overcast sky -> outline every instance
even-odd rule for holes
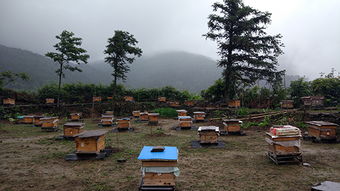
[[[207,17],[212,11],[211,4],[217,0],[0,0],[0,44],[29,50],[42,54],[53,50],[52,46],[57,42],[55,36],[65,29],[73,32],[83,39],[83,47],[88,50],[92,61],[104,59],[103,52],[107,39],[112,36],[114,30],[125,30],[133,34],[139,42],[139,46],[143,49],[145,55],[171,50],[180,50],[204,55],[218,60],[216,53],[216,45],[201,35],[207,32]],[[285,46],[285,55],[280,58],[282,68],[287,68],[290,74],[298,74],[312,79],[319,76],[320,72],[329,73],[332,67],[340,73],[340,0],[245,0],[245,3],[262,11],[268,11],[272,13],[272,24],[267,28],[270,34],[282,33]]]

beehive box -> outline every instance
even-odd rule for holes
[[[322,140],[324,139],[327,140],[332,140],[337,139],[336,129],[338,126],[337,124],[324,121],[309,121],[305,123],[308,125],[308,135],[315,138]]]
[[[214,144],[218,143],[219,131],[219,127],[215,126],[202,126],[198,128],[198,134],[200,139],[200,143],[203,144]]]
[[[148,116],[149,124],[152,125],[157,125],[158,123],[158,121],[159,113],[149,113]]]
[[[283,125],[285,126],[275,126],[270,129],[270,130],[271,131],[266,133],[266,139],[265,139],[268,144],[268,148],[270,152],[274,153],[276,155],[291,155],[300,154],[300,145],[301,133],[299,129],[293,126],[287,125]]]
[[[143,121],[148,121],[148,112],[144,112],[140,113],[140,120]]]
[[[206,113],[204,112],[198,111],[193,113],[194,115],[194,120],[197,121],[204,121],[205,119],[205,117]]]
[[[192,118],[189,116],[180,116],[178,117],[179,123],[179,127],[185,129],[187,128],[191,128],[192,126]]]
[[[241,107],[240,106],[240,100],[230,100],[228,103],[228,107],[235,108]]]
[[[101,125],[105,126],[109,126],[113,125],[114,116],[113,115],[103,114],[101,117]]]
[[[27,124],[33,124],[34,120],[34,116],[32,115],[25,115],[27,116],[23,116],[22,123]]]
[[[190,107],[195,105],[195,102],[192,100],[187,100],[184,102],[184,106],[185,105]]]
[[[82,113],[71,113],[70,116],[70,120],[73,121],[79,121],[81,119]]]
[[[112,111],[105,111],[105,113],[103,114],[108,115],[113,115],[115,113]]]
[[[84,125],[85,125],[84,123],[72,122],[67,122],[69,123],[65,123],[63,127],[64,135],[64,137],[75,137],[75,135],[76,135],[83,132]]]
[[[134,98],[131,96],[124,96],[124,100],[128,102],[130,102],[134,101]]]
[[[113,100],[113,97],[109,96],[108,98],[107,96],[107,100]]]
[[[103,99],[99,96],[94,96],[92,100],[94,102],[101,102],[102,100]]]
[[[56,131],[58,129],[58,125],[59,119],[56,117],[47,117],[43,118],[40,118],[41,124],[41,129],[44,131]]]
[[[160,191],[166,188],[174,188],[176,184],[176,178],[179,174],[179,170],[177,166],[178,156],[178,149],[175,147],[170,147],[166,146],[164,147],[144,146],[141,152],[138,157],[138,160],[142,161],[142,169],[141,167],[142,179],[141,188],[150,187],[155,188],[151,190],[156,190],[157,186]]]
[[[292,100],[282,100],[281,103],[281,108],[284,109],[290,109],[294,108],[294,101]]]
[[[99,154],[105,147],[105,134],[108,132],[105,130],[91,130],[89,131],[85,131],[77,135],[75,135],[76,151],[77,154]]]
[[[176,111],[178,114],[178,116],[186,116],[187,115],[187,111],[185,110],[176,110]]]
[[[166,97],[158,97],[158,101],[161,102],[166,102]]]
[[[241,121],[237,119],[223,119],[223,121],[224,131],[233,133],[238,132],[242,131],[241,130],[242,121]]]
[[[45,117],[43,116],[41,116],[37,115],[35,116],[34,117],[34,125],[37,126],[41,126],[42,124],[41,120],[40,119]]]
[[[55,101],[55,99],[53,98],[46,98],[45,101],[46,104],[53,104]]]
[[[134,118],[139,118],[141,114],[141,112],[139,111],[133,111],[132,114]]]
[[[167,103],[170,105],[168,106],[175,107],[179,107],[180,105],[178,101],[171,101]]]
[[[120,119],[117,119],[118,124],[117,128],[120,129],[126,129],[130,128],[130,118],[124,118]]]
[[[324,105],[324,97],[322,96],[304,96],[306,97],[301,97],[301,98],[303,102],[304,106],[309,106],[313,107],[322,106]]]
[[[15,99],[10,98],[6,98],[4,99],[3,100],[3,104],[6,105],[15,105]]]

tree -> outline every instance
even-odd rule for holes
[[[59,64],[59,69],[56,70],[56,74],[57,73],[59,78],[58,87],[58,94],[57,101],[58,109],[60,106],[60,97],[61,79],[65,77],[64,70],[77,71],[82,72],[82,70],[75,65],[75,63],[79,65],[80,64],[87,64],[87,62],[90,56],[84,53],[88,52],[84,49],[80,48],[80,47],[82,43],[82,39],[78,37],[74,37],[74,33],[65,30],[59,35],[55,37],[61,41],[54,45],[54,47],[57,51],[56,53],[54,52],[50,52],[46,53],[46,56],[51,58],[56,64]]]
[[[25,80],[25,81],[30,79],[30,77],[25,73],[16,73],[9,71],[3,71],[5,72],[0,72],[0,89],[17,80],[18,79]]]
[[[290,90],[291,98],[293,99],[296,106],[300,106],[302,102],[301,99],[301,97],[306,96],[310,96],[311,94],[311,87],[309,82],[304,81],[304,78],[301,78],[295,81],[292,81],[290,85]]]
[[[223,4],[218,2],[213,4],[213,11],[218,13],[209,15],[208,27],[210,31],[204,35],[207,39],[210,39],[216,42],[218,46],[220,59],[218,62],[218,66],[223,68],[223,75],[225,90],[224,97],[227,101],[234,98],[237,92],[237,83],[242,83],[252,85],[258,80],[266,80],[270,82],[278,76],[282,76],[285,71],[278,71],[277,68],[278,62],[276,58],[284,52],[280,49],[283,45],[280,34],[273,36],[268,35],[265,31],[266,27],[271,21],[271,14],[267,12],[262,12],[252,8],[243,4],[242,0],[223,0]]]
[[[338,78],[320,78],[313,80],[311,84],[311,88],[315,96],[316,95],[320,95],[325,96],[325,104],[328,106],[334,106],[340,103],[340,79]]]
[[[142,50],[135,45],[139,42],[134,38],[134,36],[129,33],[125,31],[116,30],[114,33],[114,36],[108,39],[108,44],[104,53],[108,55],[105,58],[105,62],[109,64],[114,69],[112,74],[114,78],[113,83],[114,83],[113,92],[113,97],[115,100],[116,94],[117,80],[121,79],[126,81],[126,74],[130,69],[128,64],[132,64],[136,57],[140,57],[142,54]]]

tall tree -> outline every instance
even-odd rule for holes
[[[209,15],[209,19],[208,24],[209,32],[203,36],[216,42],[217,42],[220,59],[218,62],[218,66],[223,68],[223,75],[225,90],[224,96],[227,101],[234,98],[237,92],[237,83],[243,83],[248,85],[252,85],[258,80],[264,79],[265,80],[271,81],[282,75],[284,71],[278,71],[277,68],[278,64],[277,57],[284,52],[280,49],[283,45],[280,34],[273,36],[268,35],[265,31],[266,27],[271,21],[271,14],[267,12],[262,12],[243,4],[242,0],[223,0],[223,2],[218,2],[213,4],[213,8],[214,14]]]
[[[59,69],[56,70],[56,74],[57,73],[59,78],[58,87],[58,94],[57,101],[58,109],[60,106],[60,95],[61,81],[65,76],[64,70],[77,71],[81,72],[83,71],[74,64],[87,64],[88,60],[90,56],[84,53],[88,52],[84,49],[80,47],[82,43],[82,39],[78,37],[74,37],[74,33],[64,30],[61,34],[56,36],[56,37],[59,41],[58,43],[54,45],[54,48],[58,51],[56,52],[50,52],[46,53],[46,56],[51,58],[56,64],[59,64]]]
[[[104,53],[108,55],[105,58],[105,62],[109,64],[114,69],[112,74],[114,78],[113,83],[114,87],[113,88],[113,99],[115,99],[116,95],[117,80],[121,79],[122,80],[126,80],[126,74],[130,69],[129,64],[132,64],[136,58],[142,56],[142,50],[136,46],[138,42],[134,37],[134,36],[129,33],[125,31],[116,30],[114,33],[114,36],[108,39],[108,44]]]

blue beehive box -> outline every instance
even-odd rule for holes
[[[152,148],[153,150],[154,146],[144,146],[138,157],[138,160],[163,160],[167,161],[171,160],[176,161],[178,160],[178,151],[177,147],[165,146],[164,147],[164,151],[158,152],[152,152]]]

